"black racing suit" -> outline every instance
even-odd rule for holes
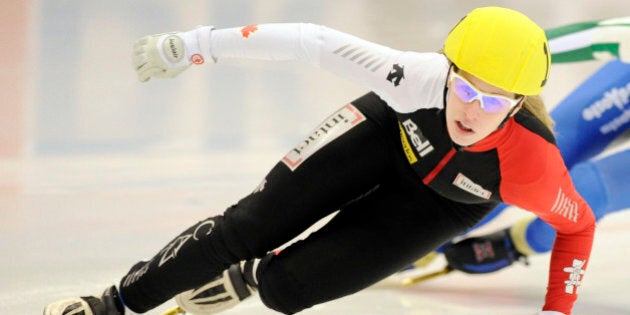
[[[595,220],[590,208],[575,190],[550,131],[524,110],[509,118],[501,128],[468,148],[459,148],[453,145],[446,130],[444,92],[450,63],[443,54],[399,51],[321,26],[306,24],[263,24],[253,26],[212,31],[208,41],[212,58],[246,58],[270,60],[301,60],[329,71],[375,91],[344,107],[327,119],[307,139],[292,150],[274,167],[257,190],[231,207],[222,215],[202,221],[180,235],[148,263],[138,263],[121,282],[121,296],[132,310],[143,311],[153,308],[180,292],[203,285],[232,264],[255,257],[262,257],[295,237],[320,219],[340,209],[339,213],[325,226],[302,241],[263,261],[258,270],[259,289],[263,301],[272,308],[285,313],[293,313],[321,302],[353,293],[397,271],[475,224],[499,202],[504,202],[533,212],[556,229],[557,235],[552,252],[545,308],[569,313],[577,297],[576,291],[589,258],[594,234]]]
[[[356,292],[398,271],[458,234],[473,226],[498,203],[493,200],[465,204],[445,198],[424,184],[410,165],[401,145],[401,134],[396,114],[375,94],[370,93],[351,103],[366,118],[312,154],[293,171],[281,160],[266,177],[261,189],[247,196],[231,207],[221,216],[202,221],[181,234],[149,263],[138,263],[121,283],[121,294],[130,308],[136,311],[146,311],[164,302],[175,294],[204,284],[235,262],[262,256],[292,239],[322,218],[341,209],[326,225],[305,239],[290,246],[261,265],[258,271],[259,288],[262,301],[272,308],[285,313],[294,313],[313,305]],[[443,110],[430,113],[434,120],[444,120]],[[331,125],[331,119],[327,119],[318,130]],[[305,142],[314,140],[312,134]]]

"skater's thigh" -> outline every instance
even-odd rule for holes
[[[235,243],[242,242],[244,247],[254,251],[257,256],[274,249],[295,237],[322,218],[336,211],[344,205],[378,186],[381,181],[391,173],[393,157],[396,151],[391,134],[396,126],[392,120],[383,113],[370,113],[370,116],[365,115],[353,105],[347,105],[328,118],[303,142],[290,151],[270,172],[255,191],[228,209],[225,214],[223,230],[229,239]],[[384,128],[382,119],[393,128]]]
[[[261,296],[269,300],[269,304],[288,305],[287,310],[294,312],[307,307],[356,292],[398,271],[469,227],[468,223],[452,219],[448,211],[444,211],[444,200],[424,186],[416,183],[417,189],[407,191],[402,187],[381,187],[366,197],[341,210],[329,223],[306,239],[291,246],[270,260],[265,270],[261,271]]]

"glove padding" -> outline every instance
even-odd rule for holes
[[[541,311],[536,314],[537,315],[565,315],[565,314],[560,312],[554,311]]]
[[[215,314],[233,307],[245,299],[256,293],[256,288],[246,280],[244,273],[243,268],[252,268],[244,266],[249,263],[244,262],[241,264],[233,264],[229,269],[225,270],[221,276],[198,288],[177,294],[174,298],[179,307],[188,313],[201,315],[206,314]]]
[[[515,261],[523,259],[526,260],[526,256],[517,251],[514,246],[508,228],[488,235],[468,238],[456,243],[448,245],[444,250],[444,254],[448,264],[452,268],[466,273],[477,274],[495,272],[510,265]]]
[[[189,67],[192,64],[203,64],[207,58],[211,56],[210,51],[210,36],[213,28],[209,26],[204,26],[188,32],[175,32],[151,35],[146,36],[140,39],[134,44],[133,51],[132,62],[140,81],[144,82],[148,81],[151,77],[158,78],[174,78]]]

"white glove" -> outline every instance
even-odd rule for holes
[[[560,312],[554,311],[541,311],[536,314],[538,315],[565,315],[565,314]]]
[[[210,49],[210,38],[213,27],[209,26],[204,26],[187,32],[175,32],[151,35],[146,36],[138,40],[134,45],[132,59],[133,65],[138,75],[139,80],[143,82],[148,81],[151,77],[158,78],[173,78],[185,70],[192,64],[202,65],[208,59],[216,60],[211,56]]]

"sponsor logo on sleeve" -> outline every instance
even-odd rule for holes
[[[365,116],[352,104],[349,104],[344,107],[329,117],[318,127],[311,133],[309,137],[286,154],[282,162],[293,171],[299,167],[303,162],[320,149],[357,125],[366,120]]]
[[[394,84],[394,86],[399,86],[401,81],[405,78],[404,73],[404,66],[400,66],[399,64],[394,64],[387,76],[386,79]]]

